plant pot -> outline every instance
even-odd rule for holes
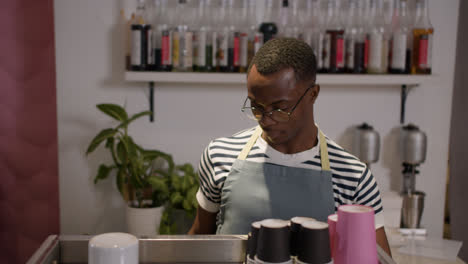
[[[138,236],[142,236],[151,237],[157,235],[159,230],[162,214],[164,210],[164,206],[157,207],[153,208],[137,208],[131,207],[127,205],[126,209],[126,213],[127,231],[132,234]]]

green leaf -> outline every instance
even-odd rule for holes
[[[122,196],[124,196],[125,195],[123,190],[124,188],[124,184],[126,183],[125,178],[125,172],[121,169],[119,169],[116,176],[116,181],[118,189]]]
[[[109,138],[114,136],[117,131],[111,128],[107,129],[102,130],[98,135],[95,136],[95,137],[91,142],[87,149],[86,154],[88,154],[92,152],[105,140]]]
[[[181,178],[180,176],[174,173],[171,176],[171,183],[174,189],[174,190],[179,191],[181,191],[182,187]]]
[[[104,113],[113,118],[119,121],[125,121],[128,119],[128,115],[124,108],[121,107],[121,106],[114,104],[100,104],[96,107]]]
[[[103,164],[101,164],[98,170],[98,172],[94,180],[95,185],[99,180],[102,180],[108,177],[109,173],[116,167],[112,166],[107,166]]]
[[[165,193],[169,193],[169,189],[166,182],[163,178],[155,176],[151,176],[147,178],[148,183],[150,184],[154,191]]]
[[[127,153],[125,149],[125,147],[122,141],[120,141],[117,145],[117,156],[120,161],[124,164],[128,164]]]
[[[184,198],[179,192],[175,192],[174,194],[173,192],[170,198],[171,204],[175,207],[176,207],[183,202]]]
[[[134,115],[129,119],[126,120],[116,127],[116,129],[118,129],[126,127],[132,122],[139,118],[144,116],[146,115],[150,115],[153,113],[150,111],[143,111],[145,112],[141,112]]]

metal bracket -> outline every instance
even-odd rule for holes
[[[400,118],[400,124],[402,124],[402,126],[405,122],[406,101],[408,95],[411,89],[412,88],[418,85],[409,85],[403,84],[401,87],[401,99]]]
[[[149,117],[150,121],[150,122],[154,122],[154,82],[149,82],[149,111],[151,111],[151,113]]]

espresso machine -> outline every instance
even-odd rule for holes
[[[401,193],[403,200],[402,206],[400,228],[406,228],[419,229],[424,206],[425,193],[416,190],[416,175],[419,173],[418,168],[426,159],[427,142],[427,138],[426,134],[413,124],[410,124],[401,128],[400,135],[400,156],[402,161],[403,171],[402,193]]]

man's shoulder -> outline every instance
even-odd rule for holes
[[[326,137],[327,145],[331,167],[337,169],[335,170],[343,171],[343,168],[348,168],[352,171],[361,174],[367,169],[367,165],[354,155],[330,138]]]
[[[230,147],[237,148],[244,145],[247,142],[254,132],[256,127],[250,127],[252,128],[245,129],[237,132],[229,136],[220,137],[215,139],[210,142],[208,147],[210,148],[217,147]]]

